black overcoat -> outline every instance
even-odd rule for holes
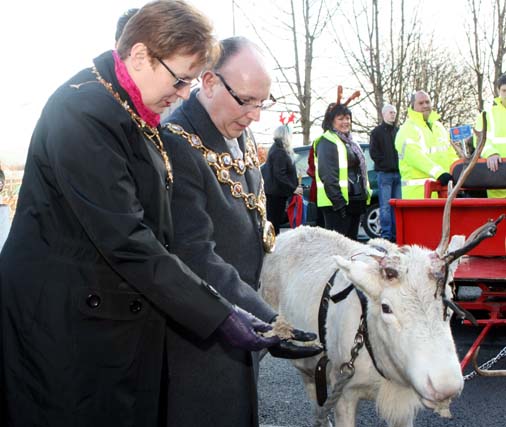
[[[259,296],[257,292],[264,253],[262,242],[260,219],[257,211],[248,209],[243,200],[232,196],[230,186],[219,182],[214,171],[208,164],[201,151],[192,147],[186,139],[164,130],[164,139],[174,164],[174,196],[172,205],[175,231],[174,250],[192,269],[230,301],[253,313],[265,321],[271,321],[275,313]],[[257,355],[231,348],[212,339],[208,339],[205,346],[183,334],[176,336],[179,341],[177,348],[168,354],[171,366],[182,366],[186,363],[205,367],[207,375],[203,384],[199,371],[191,375],[181,375],[176,386],[182,391],[181,397],[175,396],[171,408],[185,404],[183,396],[190,396],[193,400],[194,416],[182,414],[177,421],[177,426],[186,427],[198,426],[243,427],[258,425],[255,369],[257,368]],[[181,126],[188,132],[199,135],[206,147],[217,154],[230,153],[228,146],[193,91],[190,97],[168,120]],[[258,166],[254,166],[241,175],[230,168],[231,179],[241,183],[245,192],[259,193],[262,183]],[[245,152],[246,132],[238,140],[240,148]],[[208,421],[202,425],[201,417]]]
[[[90,69],[86,69],[61,86],[50,98],[35,129],[30,146],[16,214],[0,258],[1,307],[1,399],[3,411],[0,425],[7,427],[69,427],[178,426],[169,422],[167,411],[170,393],[176,393],[171,386],[171,367],[167,366],[167,354],[174,346],[169,340],[168,326],[178,325],[179,333],[207,339],[230,311],[231,306],[169,251],[173,236],[170,206],[172,186],[166,183],[166,170],[159,154],[143,135],[124,108],[96,79]],[[108,52],[95,59],[97,69],[123,99],[132,103],[115,78],[112,54]]]
[[[269,150],[266,162],[262,167],[266,172],[264,175],[264,186],[266,194],[281,197],[290,197],[298,186],[297,175],[297,171],[293,160],[284,147],[281,140],[275,140],[273,144]]]

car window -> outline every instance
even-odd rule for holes
[[[369,150],[369,144],[360,144],[361,147],[365,155],[367,170],[369,171],[374,169],[374,163],[370,155]]]

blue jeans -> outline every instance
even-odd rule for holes
[[[389,205],[389,200],[393,198],[396,199],[401,199],[401,183],[400,174],[397,172],[384,172],[378,171],[377,176],[379,198],[380,212],[381,237],[394,242],[396,238],[396,231],[394,211],[393,207]]]

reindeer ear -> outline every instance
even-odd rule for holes
[[[381,278],[377,261],[370,256],[365,254],[363,255],[354,257],[351,259],[346,259],[338,255],[332,257],[337,266],[339,267],[350,281],[367,295],[371,297],[379,297],[382,290],[381,284]]]

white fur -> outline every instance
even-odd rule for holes
[[[263,297],[281,314],[297,328],[318,332],[318,309],[325,284],[339,265],[340,270],[334,280],[331,296],[345,288],[351,281],[367,295],[369,337],[377,364],[388,380],[378,374],[364,346],[355,362],[355,374],[346,385],[335,409],[336,426],[354,427],[356,409],[359,399],[375,399],[378,412],[393,427],[411,427],[417,410],[424,406],[434,407],[459,394],[463,387],[463,379],[448,319],[443,320],[443,306],[441,296],[436,294],[436,284],[433,272],[438,272],[441,263],[433,251],[416,246],[399,247],[382,239],[371,240],[368,245],[350,240],[337,233],[314,227],[301,227],[279,235],[275,252],[266,256],[261,278]],[[329,383],[335,382],[341,363],[348,362],[361,315],[361,308],[357,293],[353,292],[343,301],[336,304],[330,302],[326,322],[328,356],[330,360]],[[314,369],[320,356],[292,361],[301,373],[310,399],[315,400]],[[383,314],[382,304],[390,306],[393,314]],[[386,273],[395,270],[399,276],[390,279]],[[374,247],[386,248],[386,254]]]

